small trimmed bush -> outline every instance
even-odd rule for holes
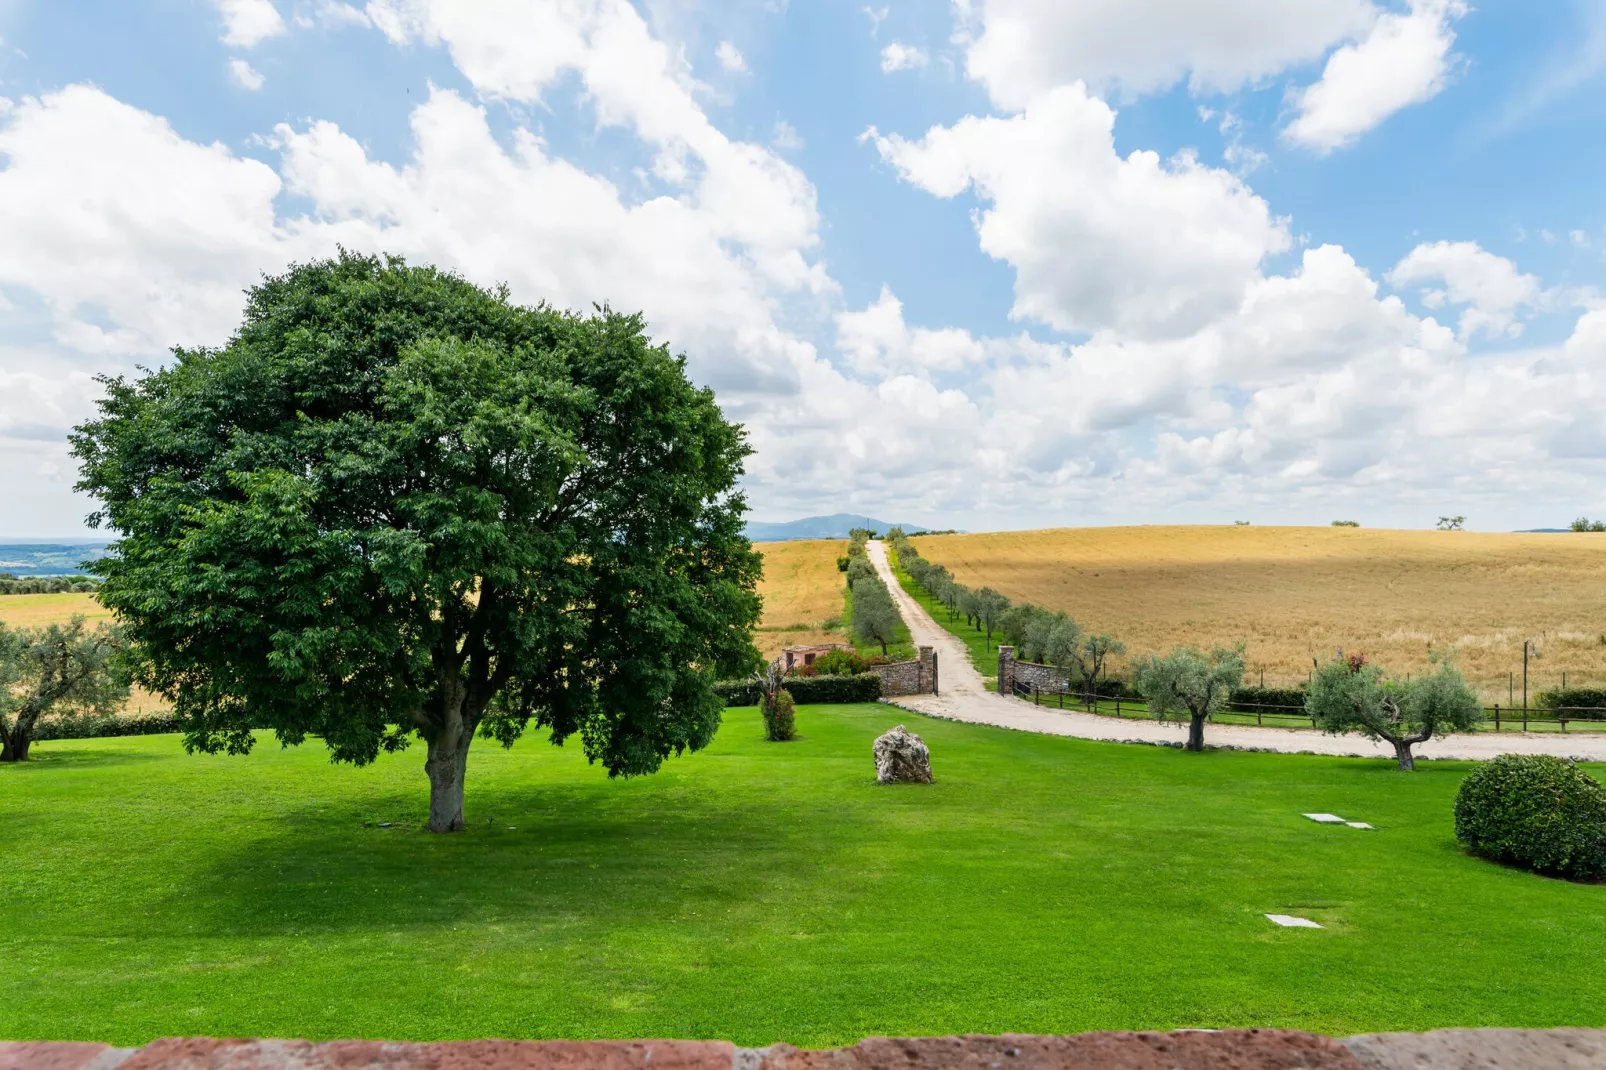
[[[1454,808],[1456,834],[1461,843],[1476,855],[1551,875],[1578,879],[1606,875],[1606,789],[1571,762],[1544,755],[1506,755],[1485,763],[1466,777],[1459,788]]]
[[[819,676],[839,676],[858,675],[864,673],[869,662],[855,651],[838,649],[829,651],[816,657],[811,666]]]
[[[772,699],[766,699],[761,706],[766,728],[766,738],[771,741],[789,741],[795,738],[795,705],[793,697],[787,689],[780,689]]]

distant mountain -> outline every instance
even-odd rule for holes
[[[867,516],[851,514],[833,514],[828,516],[816,516],[783,523],[747,522],[746,535],[755,542],[784,541],[802,539],[844,539],[848,537],[850,529],[861,527],[884,533],[893,527],[900,527],[909,532],[925,530],[921,525],[892,524]]]
[[[45,576],[82,573],[82,563],[105,555],[106,543],[18,543],[14,544],[0,544],[0,573],[9,573],[15,576]]]
[[[1568,533],[1572,529],[1566,528],[1538,528],[1534,529],[1520,529],[1514,533]]]

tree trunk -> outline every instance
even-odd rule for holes
[[[429,740],[426,769],[430,782],[430,811],[428,829],[432,832],[448,832],[464,830],[464,790],[467,758],[473,729],[459,726],[444,729],[434,738]]]
[[[1196,752],[1204,750],[1204,734],[1205,716],[1200,714],[1193,714],[1190,721],[1189,734],[1185,749]]]
[[[4,737],[3,745],[0,745],[0,762],[9,763],[27,761],[31,747],[32,735],[38,715],[36,711],[28,709],[26,705]]]
[[[879,641],[881,646],[883,656],[887,656],[888,650],[887,642],[884,639]]]
[[[1414,758],[1412,754],[1412,742],[1407,740],[1392,741],[1395,748],[1399,771],[1414,771]]]

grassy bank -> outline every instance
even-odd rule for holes
[[[40,744],[40,761],[0,770],[0,897],[8,906],[0,947],[0,1037],[97,1039],[128,1044],[172,1034],[398,1038],[675,1036],[823,1045],[867,1035],[1251,1025],[1304,1027],[1334,1033],[1447,1026],[1606,1025],[1606,889],[1533,877],[1465,857],[1453,842],[1450,803],[1467,764],[1427,762],[1415,776],[1393,773],[1388,762],[1099,744],[932,720],[882,706],[801,708],[798,743],[765,744],[755,710],[732,710],[714,745],[647,778],[610,782],[579,753],[531,738],[507,752],[477,741],[470,768],[467,833],[439,838],[418,831],[426,800],[418,748],[361,770],[332,767],[317,744],[285,752],[267,738],[250,758],[186,756],[174,736]],[[936,785],[885,788],[873,784],[870,742],[895,721],[906,721],[932,746]],[[1316,825],[1298,815],[1320,809],[1376,824],[1375,833]],[[1264,912],[1308,915],[1325,930],[1277,930]]]

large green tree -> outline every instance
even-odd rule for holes
[[[640,318],[601,311],[588,317],[510,303],[505,289],[491,293],[438,270],[342,253],[339,259],[298,266],[250,291],[243,325],[223,349],[175,350],[171,365],[132,382],[107,377],[100,415],[73,436],[85,489],[102,503],[94,518],[121,536],[95,570],[105,579],[100,598],[125,623],[142,656],[141,680],[170,699],[187,724],[186,746],[203,751],[249,752],[255,728],[270,727],[287,746],[320,735],[336,760],[363,764],[419,735],[426,741],[432,831],[462,829],[466,760],[476,731],[509,746],[533,720],[559,744],[578,732],[588,757],[615,775],[652,773],[668,755],[707,744],[721,719],[714,678],[751,669],[761,560],[742,533],[743,497],[734,489],[748,450],[742,428],[724,419],[711,392],[688,382],[683,359],[648,341]]]

